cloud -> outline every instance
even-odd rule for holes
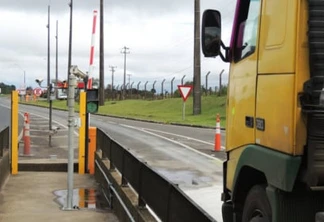
[[[157,80],[159,86],[164,78],[169,83],[174,76],[177,83],[186,74],[186,81],[192,80],[193,74],[193,45],[194,1],[182,0],[175,1],[169,0],[162,1],[136,0],[115,1],[104,0],[105,5],[104,24],[105,31],[104,35],[105,57],[105,86],[111,82],[111,73],[108,66],[117,66],[115,74],[115,83],[122,83],[124,70],[124,58],[121,52],[122,47],[126,46],[130,48],[130,52],[127,56],[127,74],[131,74],[131,81],[142,82]],[[69,34],[69,0],[57,0],[53,1],[39,0],[0,0],[0,11],[1,15],[0,28],[2,32],[0,39],[0,59],[1,75],[0,81],[20,87],[23,81],[21,73],[25,70],[27,85],[36,86],[34,79],[40,77],[47,78],[47,9],[49,2],[51,5],[50,41],[51,55],[51,79],[55,78],[55,38],[56,20],[58,20],[59,29],[58,42],[58,74],[60,79],[67,79],[68,38]],[[79,0],[74,0],[73,21],[72,64],[78,65],[81,70],[87,71],[89,67],[89,60],[93,10],[99,10],[99,1]],[[223,28],[223,38],[225,43],[229,42],[235,0],[230,0],[225,2],[213,0],[201,0],[201,14],[205,8],[218,8],[222,12]],[[206,72],[211,71],[209,84],[217,85],[218,79],[217,75],[225,67],[228,71],[228,64],[224,64],[219,58],[205,58],[201,54],[201,70],[202,82],[203,84]],[[94,77],[99,77],[99,13],[98,13],[94,68]]]

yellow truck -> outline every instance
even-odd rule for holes
[[[224,189],[222,195],[222,212],[224,222],[254,221],[271,222],[296,222],[323,221],[324,203],[324,40],[324,0],[237,0],[232,30],[232,34],[229,46],[225,46],[221,39],[221,13],[215,10],[205,10],[202,20],[202,51],[206,57],[220,56],[223,61],[230,63],[226,124],[226,150],[227,158],[223,166]]]

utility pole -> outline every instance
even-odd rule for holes
[[[195,0],[195,14],[194,18],[195,22],[194,31],[194,76],[193,83],[194,81],[193,92],[193,115],[197,115],[201,114],[201,77],[200,56],[200,0]]]
[[[222,81],[222,75],[224,71],[224,69],[220,72],[219,77],[219,91],[218,95],[221,96]]]
[[[72,50],[72,26],[73,10],[73,0],[71,0],[69,5],[70,9],[70,19],[69,36],[69,42],[68,59],[68,63],[67,76],[66,80],[67,82],[69,81],[70,69],[71,65],[71,61],[72,57],[71,58]]]
[[[206,86],[206,97],[208,93],[207,94],[208,88],[208,77],[210,73],[210,70],[206,75],[205,88]]]
[[[99,63],[100,68],[99,89],[99,105],[103,106],[104,104],[104,5],[103,0],[100,0],[100,59]]]
[[[58,20],[56,20],[56,38],[55,36],[56,40],[56,70],[55,68],[56,72],[55,77],[56,85],[57,87],[58,79]],[[56,96],[57,99],[58,93],[57,89],[55,89],[56,93],[55,97]]]
[[[108,66],[111,68],[112,76],[111,90],[112,94],[112,101],[114,98],[114,91],[113,93],[114,87],[113,88],[114,81],[114,76],[115,68],[118,68],[115,66]]]
[[[122,96],[124,100],[125,94],[126,90],[125,92],[126,77],[126,55],[129,54],[130,54],[129,48],[128,48],[125,46],[124,46],[121,52],[123,55],[124,53],[124,76],[123,87],[123,91]]]

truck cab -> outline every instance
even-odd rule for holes
[[[221,38],[222,29],[220,12],[215,10],[206,10],[203,15],[202,24],[202,51],[206,57],[219,57],[225,62],[230,63],[226,121],[226,150],[227,158],[223,166],[224,187],[222,196],[223,204],[223,222],[240,221],[285,221],[314,221],[321,216],[319,212],[324,211],[324,89],[324,0],[237,0],[230,45],[226,47]]]

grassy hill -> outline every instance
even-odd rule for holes
[[[221,117],[221,125],[225,127],[225,118],[226,96],[218,97],[214,95],[212,96],[202,96],[202,115],[193,116],[193,101],[192,97],[189,97],[185,105],[185,120],[182,119],[182,112],[183,102],[181,98],[166,99],[160,100],[135,100],[113,101],[106,101],[104,106],[100,106],[98,114],[106,114],[114,116],[125,117],[163,122],[166,123],[177,123],[198,125],[207,126],[215,126],[216,113],[219,113]],[[66,109],[66,100],[62,101],[53,101],[53,107]],[[36,104],[48,106],[47,102],[38,101]],[[76,106],[76,111],[78,110],[78,106]],[[34,104],[36,102],[29,102]]]

